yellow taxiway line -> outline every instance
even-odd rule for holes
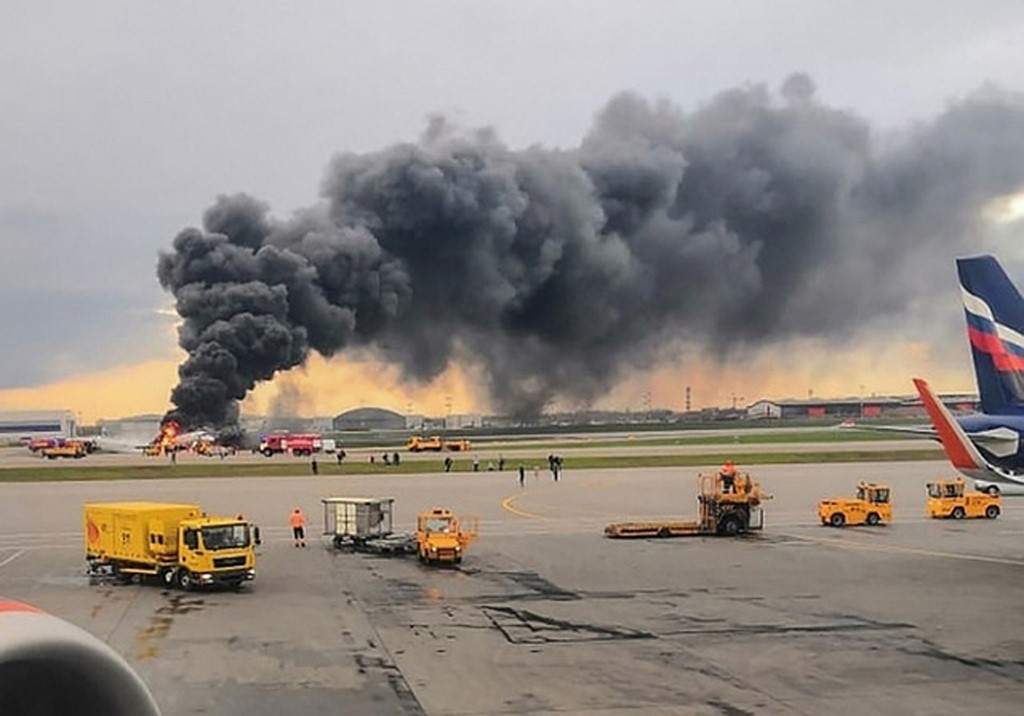
[[[518,493],[520,494],[511,495],[506,497],[501,500],[501,508],[520,517],[544,520],[548,518],[543,515],[536,514],[517,508],[513,504],[518,498],[522,497],[524,493]]]

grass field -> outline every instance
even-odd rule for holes
[[[530,443],[528,447],[543,450],[554,450],[584,447],[604,448],[633,447],[774,444],[797,443],[835,443],[902,440],[907,438],[898,434],[850,429],[832,430],[782,430],[760,433],[744,433],[705,435],[690,437],[650,437],[603,439],[598,437],[535,443]],[[495,441],[479,443],[479,447],[490,449],[524,447],[520,442],[505,443]]]
[[[78,480],[103,480],[294,476],[310,475],[310,467],[307,463],[269,461],[265,463],[234,464],[219,462],[209,464],[83,467],[20,467],[0,469],[0,483],[29,482],[56,482]],[[914,461],[919,460],[942,460],[943,455],[940,449],[926,448],[919,450],[852,450],[846,451],[749,453],[742,455],[741,465]],[[719,464],[735,456],[725,453],[639,456],[590,456],[566,459],[564,467],[568,474],[575,469],[605,469],[647,467],[687,467]],[[398,467],[366,463],[347,463],[341,468],[332,462],[320,462],[320,475],[419,474],[441,471],[441,457],[435,464],[428,461],[405,461]],[[546,469],[546,461],[542,456],[508,461],[506,472],[513,472],[521,462],[527,469]],[[472,460],[468,458],[455,459],[453,471],[469,473],[472,469]]]

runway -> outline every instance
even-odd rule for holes
[[[1024,694],[1024,612],[1013,606],[1024,585],[1024,500],[1004,499],[1004,514],[995,521],[937,521],[924,518],[924,482],[950,473],[943,462],[765,466],[754,471],[770,494],[765,532],[752,538],[615,541],[602,537],[603,524],[617,519],[695,515],[695,469],[568,470],[557,484],[544,472],[520,489],[512,473],[278,478],[0,484],[0,594],[36,604],[99,635],[127,658],[151,687],[165,714],[265,714],[296,713],[397,714],[737,714],[856,712],[1013,714]],[[256,581],[243,592],[178,593],[150,586],[90,584],[84,575],[80,528],[82,502],[126,499],[197,501],[211,511],[246,514],[265,532]],[[291,507],[302,506],[316,531],[322,495],[384,495],[396,497],[400,527],[410,530],[417,510],[440,504],[481,519],[481,535],[459,569],[430,569],[412,560],[337,553],[316,542],[304,551],[291,547],[284,527]],[[858,478],[892,484],[896,521],[891,527],[834,529],[818,526],[813,509],[822,496],[851,493]]]

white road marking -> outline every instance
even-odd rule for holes
[[[12,562],[23,554],[25,550],[19,550],[2,561],[0,561],[0,568],[1,568]]]

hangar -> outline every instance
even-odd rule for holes
[[[398,413],[387,409],[372,407],[365,407],[347,411],[336,416],[333,421],[333,429],[337,431],[352,430],[406,430],[406,417]]]
[[[0,411],[0,441],[9,442],[27,439],[49,437],[74,437],[76,433],[76,419],[74,413],[69,410],[36,410],[34,411]]]

